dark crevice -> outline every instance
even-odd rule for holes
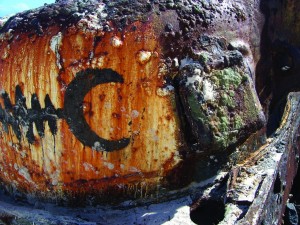
[[[266,1],[261,1],[260,5],[260,9],[263,14],[265,15],[265,22],[261,33],[260,42],[260,58],[257,64],[255,73],[256,75],[255,82],[256,80],[256,88],[258,95],[260,101],[266,114],[268,114],[268,99],[272,91],[271,80],[271,64],[272,64],[270,55],[271,49],[271,42],[268,27],[269,27],[270,19],[269,20],[270,15],[270,11]]]
[[[198,207],[191,211],[190,216],[192,221],[197,224],[200,225],[212,225],[217,224],[223,220],[224,218],[225,210],[225,206],[223,202],[224,201],[219,200],[207,199],[203,199],[200,203]]]
[[[272,100],[269,106],[269,118],[267,128],[267,134],[268,136],[272,135],[280,125],[287,99],[288,94],[291,92],[300,90],[300,85],[298,72],[300,63],[300,53],[299,49],[295,46],[291,45],[284,41],[276,40],[272,45],[272,82],[273,80],[272,89]]]
[[[277,128],[279,128],[282,118],[282,117],[284,113],[285,106],[287,102],[287,98],[286,97],[282,99],[281,98],[281,102],[280,100],[274,108],[270,107],[270,111],[269,118],[267,124],[267,128],[266,132],[267,136],[271,136],[275,132]]]
[[[279,175],[278,173],[274,184],[273,192],[274,194],[278,194],[281,193],[282,187],[281,189],[282,185],[282,183]]]
[[[200,225],[212,225],[217,224],[223,220],[225,216],[225,203],[224,196],[226,195],[227,187],[229,177],[227,174],[227,176],[214,186],[211,191],[210,194],[211,197],[207,198],[202,195],[191,207],[190,217],[193,222]]]
[[[238,205],[239,209],[243,210],[242,211],[241,215],[238,217],[237,221],[239,221],[243,219],[247,213],[250,207],[251,203],[247,205]]]
[[[297,44],[285,39],[282,37],[276,37],[280,33],[285,33],[286,31],[282,31],[282,28],[276,19],[281,11],[279,7],[286,8],[283,2],[275,1],[261,1],[260,8],[265,17],[265,22],[262,30],[260,42],[260,51],[261,55],[256,67],[256,89],[265,113],[268,118],[267,129],[267,136],[272,136],[276,130],[280,125],[286,102],[287,95],[291,92],[300,90],[300,81],[298,73],[300,63],[300,52]]]

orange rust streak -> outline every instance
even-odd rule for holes
[[[54,56],[49,47],[50,40],[53,34],[57,33],[57,28],[51,28],[43,38],[35,36],[30,37],[24,34],[14,37],[13,42],[2,42],[0,47],[1,51],[7,46],[10,46],[9,55],[6,59],[0,61],[0,80],[1,78],[0,88],[6,91],[10,97],[12,104],[15,104],[15,88],[18,84],[22,89],[23,93],[26,98],[26,106],[31,109],[31,95],[36,93],[43,108],[44,106],[44,99],[46,94],[52,95],[57,90],[53,86],[53,78],[49,75],[54,67],[50,64],[55,61]],[[1,137],[0,145],[2,150],[0,160],[5,173],[1,175],[1,178],[8,183],[14,182],[20,189],[31,190],[41,190],[46,191],[48,187],[44,184],[49,180],[48,173],[56,169],[52,167],[46,172],[43,167],[45,161],[49,160],[47,157],[43,159],[43,146],[45,150],[51,148],[35,133],[37,141],[34,145],[29,145],[26,139],[24,131],[21,142],[18,140],[10,127],[9,133],[5,133],[1,126]],[[46,128],[45,139],[49,139],[49,135]],[[59,105],[59,99],[55,99],[54,103]],[[1,106],[4,107],[2,99]]]
[[[131,31],[131,26],[126,28],[122,33],[115,32],[107,33],[101,37],[101,41],[93,48],[92,39],[87,38],[85,42],[81,44],[81,48],[86,50],[80,55],[74,56],[69,49],[74,49],[79,44],[75,41],[84,39],[85,34],[81,33],[67,35],[63,41],[61,53],[63,58],[73,58],[74,62],[65,63],[70,65],[61,76],[63,83],[68,84],[73,80],[76,72],[88,68],[111,68],[124,77],[124,84],[102,84],[92,89],[85,97],[83,106],[85,118],[93,130],[100,136],[109,140],[116,140],[126,137],[131,137],[131,143],[126,149],[107,153],[97,152],[83,146],[70,132],[68,125],[63,121],[63,133],[70,138],[64,141],[64,153],[61,159],[63,182],[71,182],[78,179],[90,180],[95,179],[103,179],[117,175],[124,176],[138,171],[144,173],[151,171],[160,171],[163,160],[168,160],[169,163],[174,165],[173,155],[168,153],[168,147],[161,149],[158,137],[161,132],[172,136],[164,126],[163,122],[175,124],[175,120],[165,119],[164,111],[168,111],[169,118],[175,116],[167,98],[161,98],[156,95],[157,88],[162,86],[163,77],[158,77],[160,47],[150,25],[146,24],[136,23],[137,31]],[[137,58],[140,51],[152,52],[148,63],[141,64]],[[112,44],[115,39],[121,41],[121,45],[116,47]],[[94,58],[88,58],[88,52],[94,52]],[[171,146],[170,150],[174,150],[175,146]],[[78,58],[83,59],[79,62]]]
[[[77,72],[87,68],[110,68],[119,73],[124,79],[124,83],[98,85],[87,94],[84,99],[84,116],[91,128],[100,136],[109,140],[117,140],[121,138],[132,138],[129,146],[124,149],[108,153],[95,151],[85,146],[75,137],[64,119],[58,119],[58,134],[53,137],[49,130],[49,126],[45,123],[45,138],[40,138],[35,130],[36,143],[30,146],[27,141],[24,132],[20,143],[11,129],[7,135],[1,128],[1,136],[0,145],[3,150],[0,154],[0,160],[1,170],[6,171],[5,175],[1,173],[0,178],[9,183],[17,181],[19,189],[42,191],[46,193],[49,189],[58,191],[63,190],[71,190],[76,191],[76,181],[85,180],[92,183],[96,181],[98,188],[106,188],[119,182],[123,184],[134,182],[141,182],[146,179],[159,180],[160,176],[175,167],[179,160],[177,156],[179,137],[179,130],[171,102],[172,96],[157,96],[157,89],[163,86],[164,79],[163,74],[159,74],[159,66],[161,58],[161,47],[153,30],[151,23],[145,24],[137,22],[121,32],[99,33],[85,33],[73,30],[62,32],[62,43],[59,49],[63,69],[59,71],[56,55],[50,47],[52,38],[58,34],[59,29],[55,27],[49,28],[43,37],[21,35],[10,44],[10,56],[6,59],[0,61],[0,88],[6,90],[14,105],[15,86],[20,85],[26,98],[27,107],[31,108],[31,95],[36,93],[43,109],[44,99],[47,93],[56,108],[63,108],[64,93],[68,84],[73,80]],[[8,43],[2,42],[0,46],[0,53],[3,54]],[[100,42],[94,44],[94,35],[102,36]],[[145,54],[139,59],[141,51]],[[136,25],[136,30],[130,29]]]

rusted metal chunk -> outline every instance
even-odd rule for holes
[[[244,1],[219,0],[203,1],[145,1],[58,0],[56,3],[15,15],[6,21],[0,20],[0,176],[1,185],[0,218],[4,223],[71,224],[193,224],[247,224],[251,225],[280,224],[299,162],[300,108],[300,89],[298,73],[300,60],[299,39],[298,3],[294,0]],[[57,209],[57,205],[94,205],[83,209],[63,207]],[[6,193],[14,195],[14,200],[1,201]],[[266,16],[264,28],[260,8]],[[111,204],[107,206],[94,206],[103,202]]]
[[[229,147],[235,147],[249,137],[249,135],[263,127],[265,120],[260,104],[255,92],[250,73],[246,65],[241,52],[236,50],[228,50],[225,39],[202,36],[201,39],[202,49],[197,54],[197,58],[186,58],[182,64],[177,79],[180,98],[187,118],[187,126],[190,127],[196,143],[200,146],[202,150],[207,150],[211,154],[215,151],[223,151]]]

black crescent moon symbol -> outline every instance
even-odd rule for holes
[[[105,139],[98,136],[90,127],[86,121],[84,117],[82,104],[85,96],[92,88],[100,84],[108,83],[112,82],[123,83],[124,81],[121,75],[111,69],[87,69],[77,73],[75,78],[68,86],[65,94],[64,101],[64,107],[63,112],[65,119],[68,124],[70,129],[77,139],[86,146],[90,147],[95,150],[100,151],[105,151],[109,152],[117,150],[124,148],[129,144],[130,140],[129,138],[124,138],[114,141]]]

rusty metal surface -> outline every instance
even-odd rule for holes
[[[53,4],[15,15],[0,25],[0,180],[6,192],[12,194],[17,201],[26,199],[38,208],[41,200],[51,201],[57,204],[70,204],[74,206],[107,202],[113,204],[128,199],[135,200],[120,204],[118,209],[110,208],[97,209],[100,214],[109,209],[110,214],[94,221],[110,221],[110,215],[123,215],[125,220],[113,220],[117,223],[146,223],[141,214],[145,210],[142,205],[150,205],[154,208],[174,203],[174,211],[159,220],[177,223],[175,211],[187,207],[192,202],[190,218],[184,214],[184,222],[202,224],[281,224],[282,218],[299,162],[299,94],[299,90],[298,67],[299,62],[297,9],[299,4],[295,0],[281,1],[188,1],[70,1],[61,0]],[[35,221],[25,206],[21,214],[4,214],[9,222],[15,215],[18,219],[31,218],[27,222],[47,223],[48,213],[46,209],[44,217]],[[142,210],[135,219],[131,217],[136,206]],[[90,216],[95,209],[87,209],[79,215]],[[214,218],[209,216],[212,209],[216,211]],[[83,223],[88,222],[70,218],[74,222]],[[60,217],[56,222],[69,223]],[[217,174],[222,176],[211,180]]]
[[[18,14],[2,25],[0,49],[1,107],[1,180],[15,189],[48,199],[72,199],[76,197],[111,200],[110,195],[138,198],[148,197],[165,187],[175,189],[215,174],[216,170],[222,167],[225,160],[236,145],[242,143],[252,132],[263,126],[264,120],[253,85],[254,71],[259,55],[259,36],[262,22],[252,24],[253,20],[263,21],[258,9],[259,2],[236,4],[230,1],[195,2],[187,1],[172,4],[161,2],[148,3],[141,1],[88,1],[84,3],[77,1],[59,1],[55,4],[48,5],[36,10]],[[193,79],[206,81],[195,86],[197,102],[184,99],[189,95],[182,91],[178,96],[178,88],[189,90],[189,82]],[[175,77],[194,63],[199,63],[199,72],[186,75],[178,84]],[[211,145],[201,138],[202,126],[207,127],[204,131],[209,136],[218,136]],[[209,75],[218,73],[225,76],[222,84]],[[239,105],[236,111],[238,118],[232,113],[234,99],[244,103]],[[199,111],[209,116],[200,120],[197,113],[190,113],[189,108],[193,112]],[[219,154],[220,159],[209,162],[212,153]],[[242,78],[235,86],[227,83],[236,78]],[[205,174],[198,170],[207,167]],[[221,154],[226,149],[226,158]],[[248,93],[243,98],[242,92]]]
[[[19,52],[2,61],[2,90],[10,90],[7,95],[16,106],[18,99],[18,88],[22,90],[21,100],[27,110],[36,110],[31,117],[38,116],[38,108],[46,113],[50,110],[52,105],[53,111],[49,119],[44,117],[39,120],[30,119],[30,111],[24,115],[18,114],[25,117],[29,114],[29,128],[25,121],[19,125],[22,130],[18,140],[18,133],[14,128],[13,123],[4,124],[8,127],[8,132],[3,132],[1,143],[3,147],[2,156],[2,161],[12,162],[3,164],[6,174],[3,178],[8,181],[13,179],[26,189],[39,189],[52,188],[59,190],[62,186],[69,189],[86,188],[85,181],[94,181],[92,189],[99,190],[108,183],[113,184],[124,185],[124,180],[129,180],[157,178],[167,172],[180,160],[175,154],[180,147],[180,137],[178,123],[175,116],[176,110],[172,104],[172,92],[161,95],[156,94],[162,87],[164,74],[159,72],[160,47],[150,25],[142,24],[137,22],[119,33],[98,34],[92,33],[75,33],[69,32],[62,34],[56,29],[48,29],[48,35],[31,42],[23,37],[11,43],[11,52]],[[107,73],[107,81],[95,81],[95,87],[89,86],[89,75],[101,77]],[[114,81],[111,74],[104,68],[109,68],[122,78],[121,82]],[[52,103],[48,105],[42,101],[48,97]],[[105,141],[91,137],[95,133]],[[8,108],[4,98],[2,103],[6,111]],[[115,140],[115,147],[106,147]],[[56,128],[51,129],[51,118]],[[36,108],[34,104],[40,102],[41,106]],[[95,43],[96,38],[101,38],[101,42]],[[63,60],[63,65],[59,64],[59,59]],[[130,31],[134,25],[136,31]],[[15,75],[17,69],[22,72]],[[85,73],[80,79],[79,73]],[[59,37],[61,42],[55,43]],[[83,88],[89,89],[84,93]],[[38,125],[43,126],[39,131]],[[11,79],[6,75],[10,73]],[[130,174],[128,178],[123,177]],[[122,151],[118,151],[121,146]],[[50,185],[45,187],[45,183]]]
[[[266,144],[245,160],[236,165],[231,171],[219,173],[219,176],[184,190],[173,192],[165,202],[161,200],[140,204],[134,201],[127,201],[117,207],[101,206],[78,209],[59,207],[36,201],[32,207],[23,202],[21,207],[5,202],[0,202],[1,218],[12,221],[16,224],[30,223],[43,224],[51,223],[58,224],[66,224],[73,223],[82,225],[87,224],[107,223],[112,224],[131,224],[135,223],[146,224],[221,224],[282,224],[282,217],[286,201],[288,197],[299,160],[299,132],[300,122],[299,118],[300,102],[300,93],[291,93],[288,97],[285,113],[280,126],[272,139],[268,140]],[[187,209],[193,201],[197,201],[191,207],[191,215]],[[215,210],[212,218],[211,209]]]

